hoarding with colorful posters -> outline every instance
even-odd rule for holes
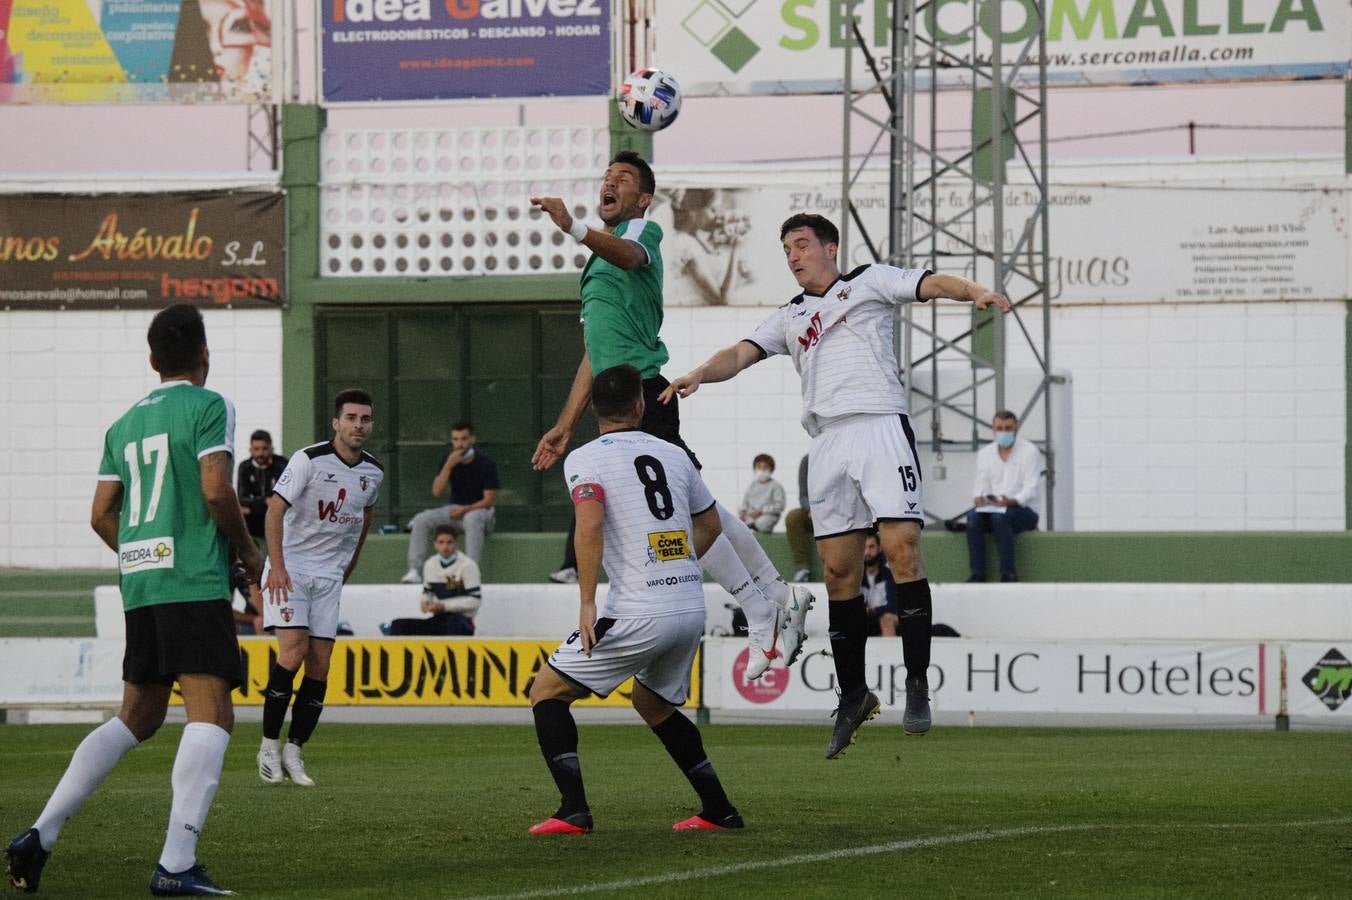
[[[205,307],[262,307],[282,305],[285,298],[285,195],[272,191],[91,195],[0,195],[0,310],[159,308],[182,301]]]
[[[323,24],[322,83],[325,102],[397,101],[603,95],[610,92],[610,56],[612,33],[612,0],[321,0]]]
[[[0,102],[43,103],[254,102],[271,98],[274,81],[271,0],[19,0],[0,0]]]

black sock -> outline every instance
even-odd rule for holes
[[[283,668],[280,663],[276,663],[271,671],[265,694],[263,716],[263,737],[275,740],[279,739],[286,712],[291,699],[296,671]]]
[[[932,600],[928,579],[921,580],[897,585],[900,634],[903,642],[903,656],[907,671],[907,681],[918,680],[926,683],[931,654]]]
[[[577,728],[567,702],[551,699],[538,702],[532,708],[538,740],[543,756],[561,794],[561,805],[554,818],[565,818],[573,813],[589,813],[580,767]]]
[[[302,745],[309,740],[322,713],[327,686],[326,682],[304,677],[297,692],[292,711],[292,720],[288,735],[289,742]]]
[[[679,712],[674,712],[666,720],[652,729],[699,796],[702,804],[701,816],[710,821],[717,821],[735,810],[730,803],[713,767],[704,750],[700,733],[696,725]]]
[[[829,632],[838,685],[842,696],[847,696],[865,687],[865,652],[868,630],[868,617],[867,608],[862,595],[846,600],[829,602]]]

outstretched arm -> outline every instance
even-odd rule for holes
[[[918,294],[920,300],[949,299],[960,301],[971,302],[978,311],[994,304],[1003,313],[1009,312],[1011,308],[1010,300],[1002,294],[990,290],[962,276],[938,274],[927,275],[921,282]]]
[[[589,228],[580,222],[576,222],[563,201],[556,197],[531,197],[531,203],[544,211],[561,230],[570,234],[604,260],[623,269],[630,270],[641,268],[649,263],[647,251],[637,242],[615,236],[606,232]]]
[[[762,350],[750,341],[743,340],[718,351],[700,366],[688,373],[675,379],[659,396],[660,403],[668,403],[674,395],[684,398],[694,393],[702,383],[726,381],[762,359]]]
[[[563,456],[573,431],[586,409],[589,400],[593,378],[589,357],[585,350],[568,396],[555,424],[540,440],[532,457],[533,468],[538,471],[548,469]]]

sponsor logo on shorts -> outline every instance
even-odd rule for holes
[[[174,568],[174,538],[170,536],[154,538],[122,544],[119,548],[119,566],[121,574],[131,574],[150,570]]]
[[[658,562],[669,562],[682,559],[689,559],[691,555],[687,533],[683,530],[648,533],[648,539],[649,547]]]

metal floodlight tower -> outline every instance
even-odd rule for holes
[[[1046,429],[1046,528],[1052,529],[1055,464],[1049,385],[1058,380],[1051,372],[1045,21],[1047,0],[1023,0],[1024,19],[1007,45],[988,36],[1005,34],[1000,0],[891,0],[875,0],[867,5],[876,18],[890,9],[890,56],[875,46],[889,23],[861,25],[862,0],[848,0],[842,37],[844,46],[841,260],[846,271],[851,235],[857,234],[873,261],[966,274],[1007,295],[1015,307],[1009,317],[974,314],[968,328],[941,330],[939,310],[902,307],[898,353],[913,419],[930,421],[930,441],[940,467],[945,449],[976,451],[990,422],[977,409],[978,391],[994,397],[994,409],[1013,408],[1023,420],[1041,401]],[[1006,337],[1011,328],[1023,338],[1041,378],[1030,396],[1006,400]],[[872,233],[856,201],[867,175],[878,176],[885,164],[889,183],[887,234]],[[941,128],[941,116],[951,115],[964,91],[970,98],[972,114],[962,129]],[[1017,175],[1018,204],[1007,204],[1006,159]],[[962,437],[946,437],[942,420],[962,422]],[[914,374],[928,370],[928,389],[918,388]],[[971,16],[959,26],[952,19],[965,4]],[[966,35],[965,50],[949,49]],[[966,369],[958,385],[951,376]]]

